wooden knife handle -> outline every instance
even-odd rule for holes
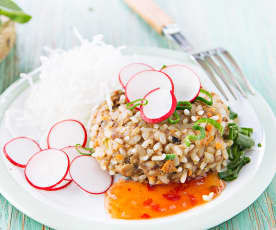
[[[162,34],[163,27],[174,23],[173,19],[170,17],[163,11],[161,9],[158,5],[151,0],[124,0],[127,5],[140,16],[154,29],[160,34]]]

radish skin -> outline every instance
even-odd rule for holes
[[[65,152],[57,149],[46,149],[39,152],[33,155],[29,160],[25,168],[24,173],[26,179],[28,183],[32,186],[37,189],[47,190],[53,188],[58,185],[64,180],[68,173],[70,165],[69,158]],[[55,179],[51,178],[55,176]]]
[[[104,194],[111,186],[113,182],[113,176],[109,175],[107,172],[102,170],[99,165],[97,161],[93,157],[89,156],[82,155],[75,157],[71,163],[71,164],[69,172],[70,175],[75,184],[81,189],[86,192],[95,195]]]
[[[153,90],[158,88],[167,89],[171,90],[174,94],[174,84],[171,78],[167,74],[160,71],[154,70],[146,70],[138,73],[133,76],[128,82],[125,89],[125,95],[128,102],[135,101],[133,100],[144,98],[145,95],[149,92]]]
[[[148,104],[140,107],[141,115],[142,119],[149,123],[159,123],[165,120],[171,116],[174,112],[176,108],[177,102],[177,101],[172,91],[167,90],[158,88],[151,91],[143,98],[148,100]],[[169,102],[170,98],[172,100]],[[164,104],[166,103],[171,103],[169,104]]]
[[[49,191],[56,191],[61,190],[67,187],[72,183],[72,179],[67,179],[65,178],[62,182],[54,187],[48,189],[44,189],[42,190]]]
[[[130,63],[122,68],[119,74],[119,81],[123,88],[125,88],[127,83],[131,77],[135,75],[137,73],[146,70],[154,70],[154,68],[147,64],[141,63]]]
[[[161,70],[163,72],[167,74],[171,77],[173,81],[175,86],[175,90],[174,93],[177,99],[177,100],[184,101],[189,101],[191,102],[195,100],[195,99],[198,95],[200,91],[201,85],[200,79],[198,75],[193,69],[188,66],[181,64],[174,64],[176,65],[171,65],[167,66]]]
[[[42,150],[39,144],[34,140],[28,137],[22,137],[17,137],[10,140],[5,144],[3,148],[3,152],[5,156],[10,162],[16,166],[23,168],[25,168],[28,161],[32,156],[34,154]],[[18,153],[18,158],[22,157],[22,153],[22,152],[26,151],[23,157],[24,159],[16,159]],[[11,146],[13,145],[17,145],[19,149],[10,149],[12,148]],[[29,146],[27,146],[26,147],[27,141]],[[28,152],[26,152],[27,150],[28,148]],[[32,146],[29,145],[31,144]]]
[[[80,122],[76,120],[72,119],[66,119],[68,120],[63,120],[56,123],[52,126],[48,134],[47,138],[47,142],[48,148],[54,148],[61,149],[68,146],[74,146],[80,143],[83,148],[86,145],[87,141],[87,134],[85,126]],[[75,133],[80,132],[78,135]],[[72,126],[70,128],[70,125],[74,125]],[[75,139],[74,141],[74,137],[76,137]],[[62,129],[64,130],[59,130]],[[76,136],[71,136],[74,135]]]

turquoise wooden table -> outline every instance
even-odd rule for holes
[[[74,25],[84,37],[89,38],[96,34],[100,33],[104,35],[107,42],[116,46],[120,45],[161,47],[174,49],[173,44],[157,34],[137,16],[120,0],[83,0],[79,1],[69,0],[49,0],[45,1],[29,0],[18,1],[24,10],[33,16],[32,21],[25,25],[17,25],[17,37],[16,46],[9,55],[0,65],[0,88],[1,92],[19,77],[19,72],[28,72],[39,65],[39,58],[43,53],[43,46],[68,49],[76,44],[76,38],[71,34]],[[230,50],[238,60],[246,75],[258,91],[264,96],[276,113],[276,53],[276,1],[272,0],[234,0],[228,1],[220,0],[204,1],[206,0],[188,1],[172,0],[168,1],[156,0],[159,5],[180,24],[188,39],[199,49],[205,49],[218,46],[222,46]],[[230,220],[213,229],[239,229],[243,230],[256,229],[275,229],[276,203],[276,176],[273,181],[263,194],[248,208]],[[21,213],[0,195],[0,229],[27,230],[48,229],[42,225]]]

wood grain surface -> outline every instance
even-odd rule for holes
[[[175,49],[174,45],[156,33],[141,19],[137,16],[120,0],[49,0],[45,1],[29,0],[16,1],[34,18],[30,23],[23,25],[17,25],[17,38],[16,45],[11,52],[0,65],[0,88],[1,92],[19,77],[19,72],[28,72],[39,66],[40,61],[39,57],[44,54],[43,47],[60,48],[67,49],[77,44],[77,40],[72,34],[72,28],[76,27],[84,37],[89,38],[96,34],[100,33],[104,35],[107,42],[117,46],[119,45],[161,47]],[[242,67],[244,72],[253,85],[267,100],[275,113],[276,107],[276,0],[270,0],[214,0],[210,1],[202,0],[193,1],[175,0],[156,0],[162,9],[174,18],[177,23],[181,26],[186,37],[200,50],[221,46],[230,50]],[[275,217],[276,213],[276,176],[272,183],[260,197],[248,208],[230,220],[214,228],[232,230],[267,229],[271,230],[276,229]],[[11,205],[4,197],[0,195],[0,230],[35,230],[48,228],[26,216]]]

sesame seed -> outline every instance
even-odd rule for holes
[[[197,120],[196,116],[191,116],[191,120],[195,122]]]
[[[201,115],[200,116],[204,114],[204,111],[203,110],[199,110],[197,113],[199,114],[197,115]]]
[[[186,116],[190,115],[190,111],[188,109],[184,109],[184,113]]]

